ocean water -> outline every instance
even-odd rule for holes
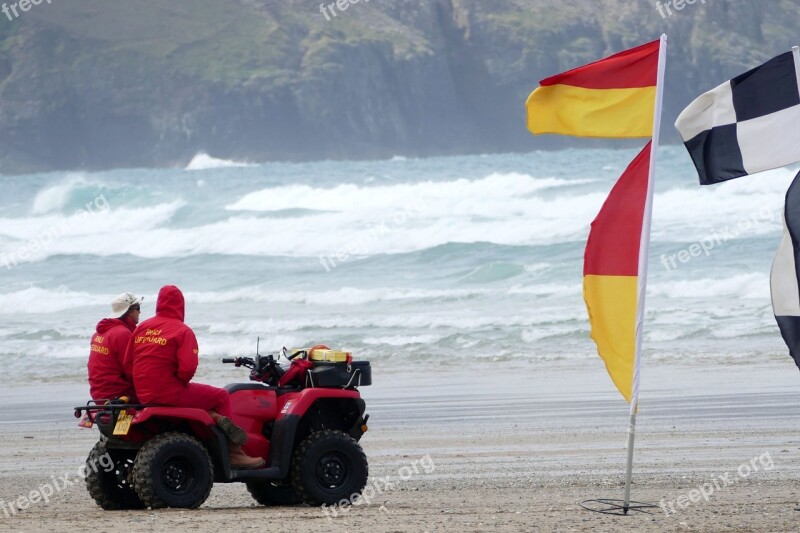
[[[582,257],[589,226],[617,177],[636,153],[636,149],[601,149],[384,161],[246,164],[199,156],[185,169],[142,169],[0,177],[0,359],[2,383],[28,379],[83,379],[90,335],[114,295],[128,290],[145,296],[142,318],[153,315],[157,290],[164,284],[178,284],[187,297],[187,322],[198,334],[204,368],[217,369],[220,356],[253,354],[259,337],[262,352],[325,343],[388,366],[420,362],[443,364],[520,359],[535,364],[596,358],[582,296]],[[724,364],[760,360],[790,361],[772,316],[769,291],[769,268],[781,234],[783,196],[797,169],[777,170],[711,187],[699,187],[692,163],[682,147],[663,147],[659,152],[645,330],[645,356],[648,360],[709,361]]]

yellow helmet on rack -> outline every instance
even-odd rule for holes
[[[352,362],[352,356],[351,352],[330,349],[328,346],[322,345],[317,345],[311,348],[299,350],[293,350],[293,354],[299,351],[305,351],[308,355],[308,359],[314,362],[329,362],[333,363],[342,362]]]

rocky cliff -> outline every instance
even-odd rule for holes
[[[380,157],[526,150],[559,147],[575,141],[556,137],[534,138],[524,128],[524,99],[541,78],[669,33],[670,42],[665,110],[665,141],[678,141],[670,126],[679,110],[699,93],[796,44],[800,8],[795,0],[697,0],[677,11],[671,3],[642,0],[352,0],[324,4],[305,0],[107,0],[45,0],[12,20],[0,13],[0,174],[33,170],[182,165],[200,150],[218,157],[251,161]]]

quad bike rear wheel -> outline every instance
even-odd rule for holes
[[[262,481],[250,481],[246,483],[247,489],[253,498],[260,504],[266,506],[288,506],[300,503],[300,499],[297,498],[293,487],[290,482],[284,482],[264,480]]]
[[[171,432],[159,435],[144,444],[137,455],[133,470],[133,479],[137,494],[144,504],[153,509],[169,507],[194,509],[202,505],[209,496],[213,483],[213,468],[207,449],[195,438],[184,433]]]
[[[366,457],[360,445],[351,437],[344,432],[331,430],[323,430],[314,433],[300,444],[294,454],[292,473],[292,484],[298,497],[305,503],[313,506],[338,504],[344,500],[353,503],[353,498],[360,495],[366,484],[368,476],[368,466]]]
[[[136,455],[135,451],[107,449],[105,440],[101,440],[94,447],[87,458],[86,465],[86,486],[90,495],[102,509],[111,511],[118,510],[143,509],[145,506],[136,493],[130,481],[130,475]],[[103,456],[109,457],[113,464],[109,466],[109,460]]]

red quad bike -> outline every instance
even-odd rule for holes
[[[366,430],[368,417],[358,387],[372,384],[370,362],[353,362],[350,354],[325,350],[327,354],[338,354],[334,362],[313,360],[322,346],[288,355],[285,348],[282,353],[290,362],[287,369],[281,366],[273,355],[250,357],[225,358],[222,362],[251,369],[251,383],[228,385],[233,411],[233,421],[248,433],[248,442],[243,448],[248,455],[266,459],[266,467],[254,470],[235,470],[230,467],[227,438],[206,411],[202,409],[130,404],[121,399],[101,403],[92,401],[73,410],[82,427],[98,426],[102,437],[87,458],[87,489],[96,502],[105,510],[154,508],[198,508],[209,496],[213,483],[244,482],[255,501],[267,506],[303,503],[311,505],[331,505],[360,494],[367,482],[368,466],[366,457],[358,442]],[[114,462],[112,469],[108,459],[100,460],[107,453]]]

